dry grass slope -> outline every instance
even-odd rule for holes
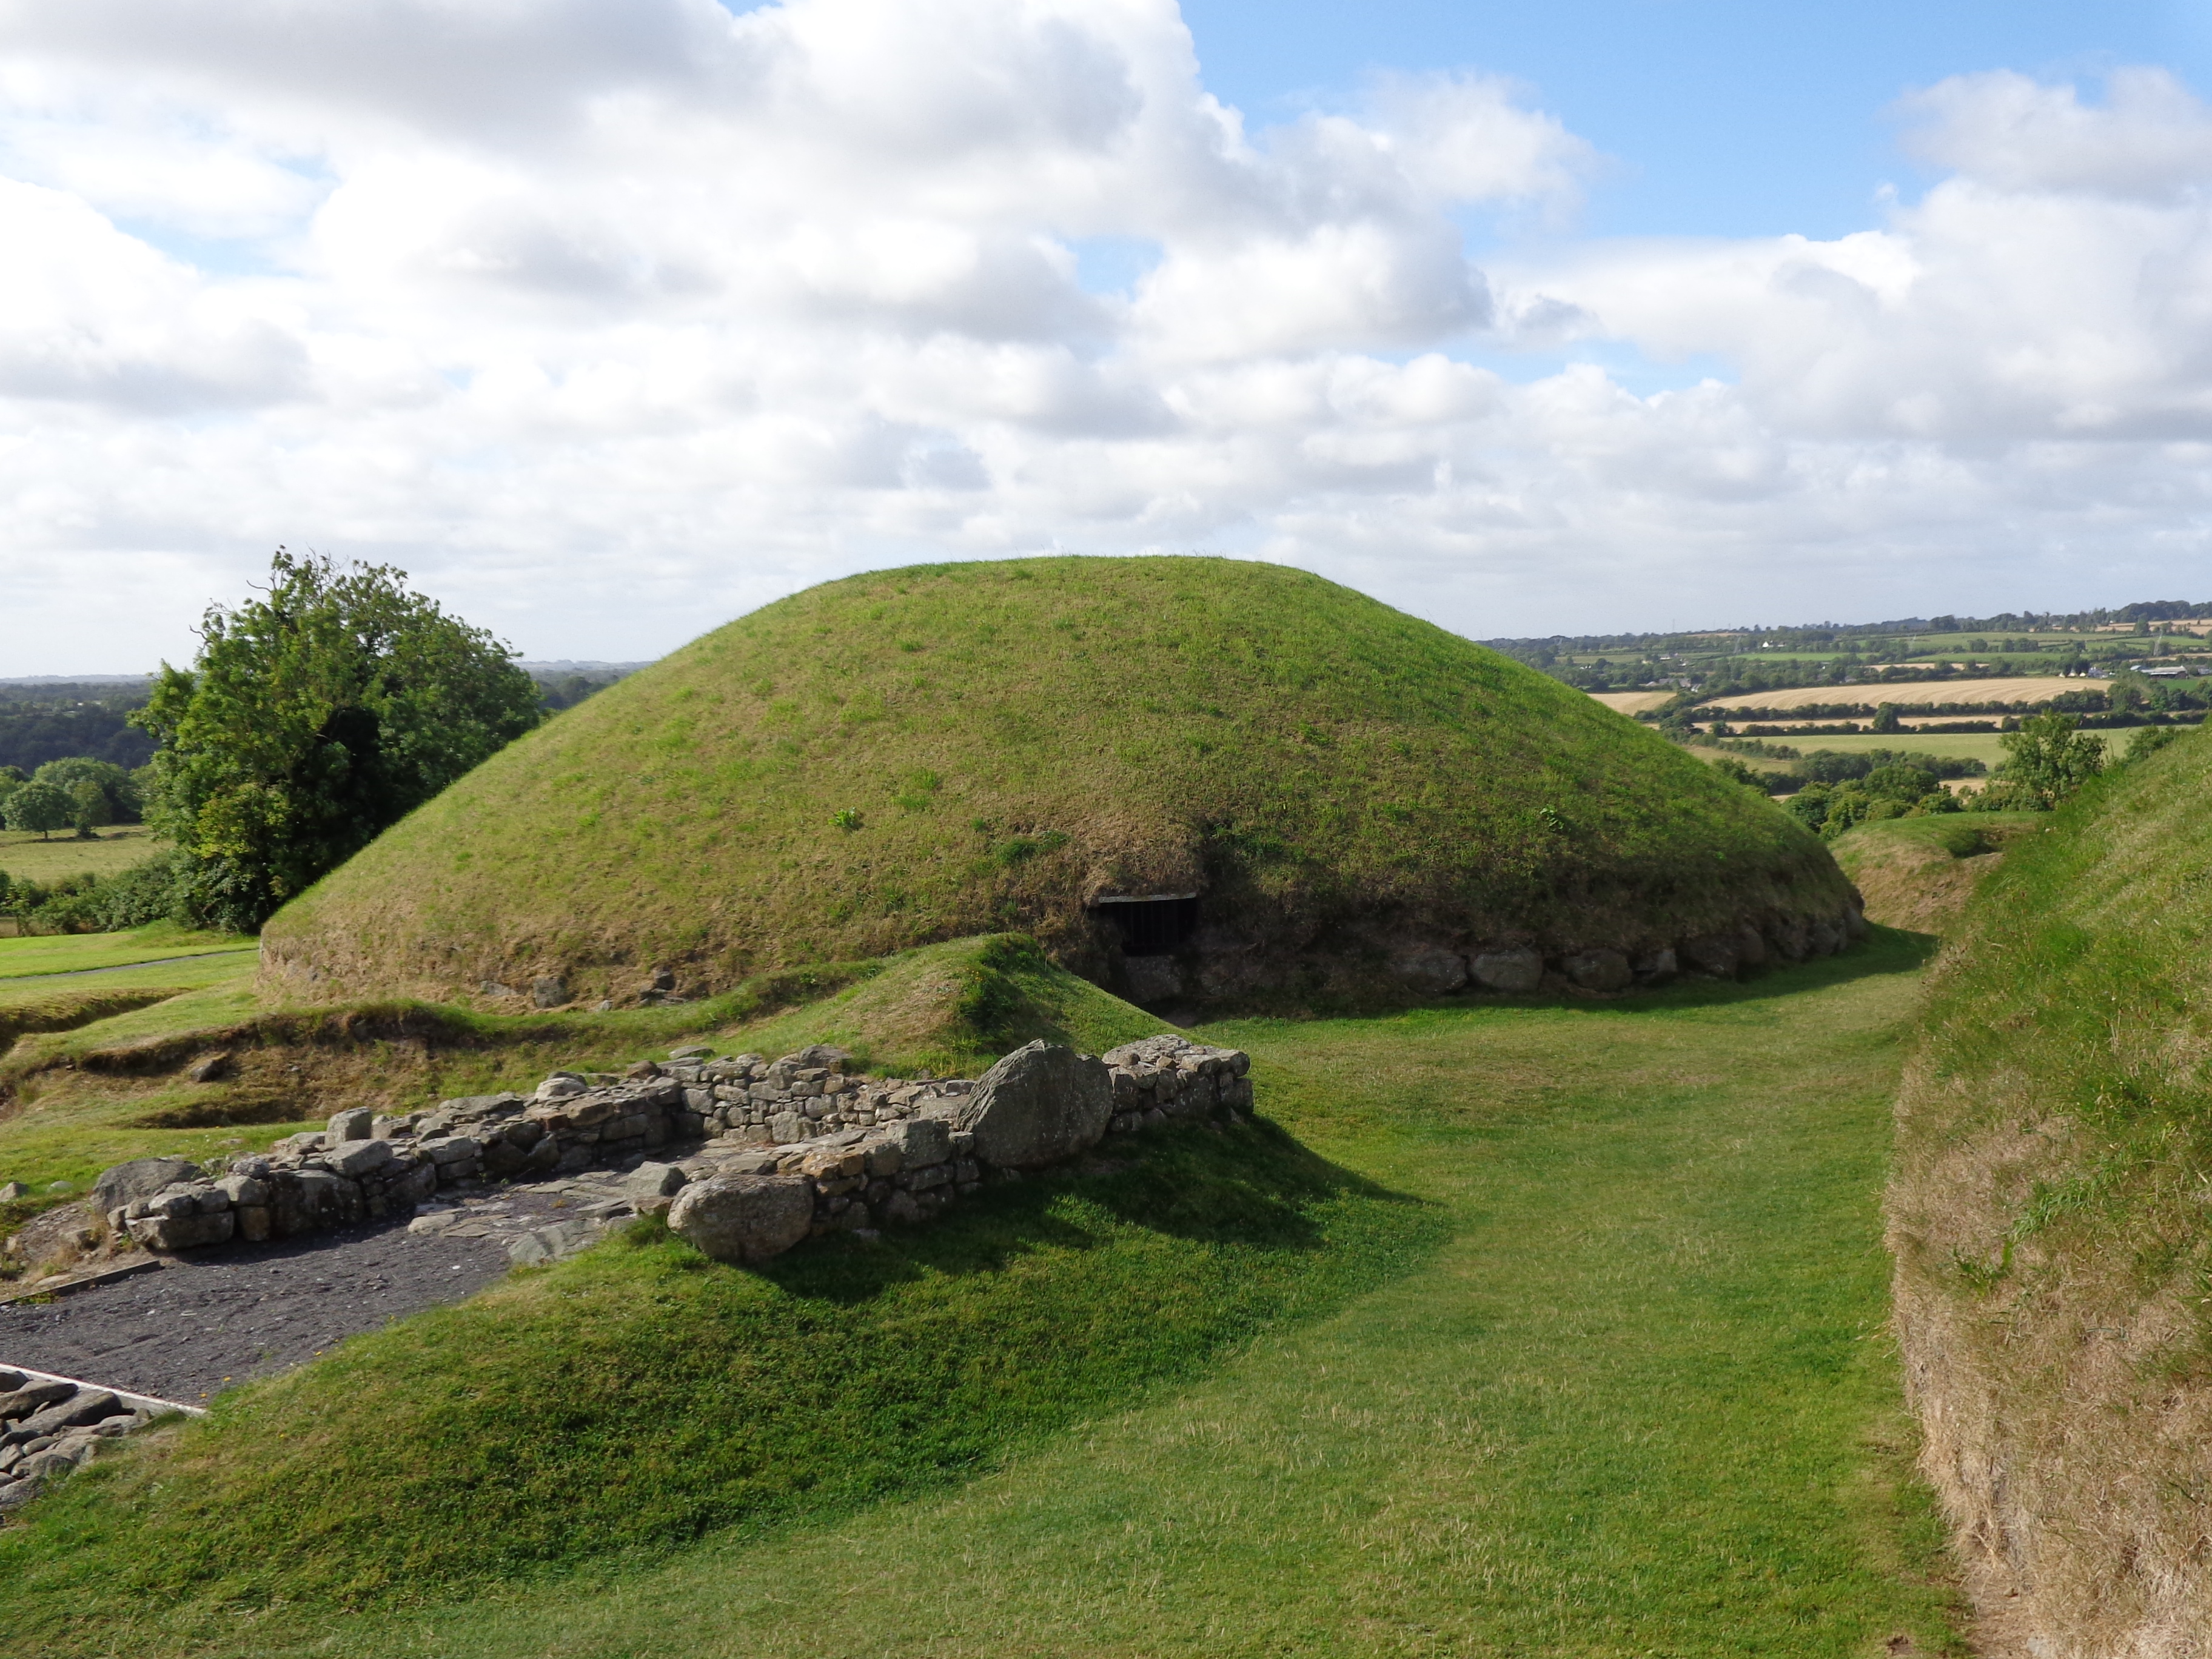
[[[668,966],[696,993],[801,962],[865,959],[936,940],[1020,928],[1087,975],[1111,976],[1112,944],[1083,907],[1100,891],[1206,891],[1210,922],[1233,927],[1257,960],[1376,950],[1407,917],[1472,939],[1527,939],[1557,946],[1661,944],[1759,911],[1834,915],[1850,896],[1825,850],[1778,812],[1582,694],[1486,649],[1310,574],[1262,564],[1195,558],[1053,558],[881,571],[808,590],[723,627],[531,734],[392,830],[270,923],[265,969],[298,994],[459,994],[559,972],[582,997],[628,993],[647,968]]]
[[[1970,905],[1959,937],[1940,961],[1899,1099],[1899,1162],[1887,1206],[1909,1392],[1926,1430],[1925,1466],[1990,1601],[2008,1599],[2035,1651],[2166,1659],[2207,1654],[2212,1578],[2212,1231],[2204,1224],[2212,1183],[2212,963],[2203,946],[2212,918],[2204,800],[2212,782],[2212,743],[2193,734],[2144,763],[2122,769],[2012,849]]]
[[[2000,866],[2004,846],[2019,835],[2043,828],[2042,815],[2026,813],[1976,814],[1887,820],[1858,826],[1832,845],[1837,861],[1863,896],[1867,918],[1883,926],[1939,935],[1951,933],[1981,881]]]

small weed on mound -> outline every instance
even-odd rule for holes
[[[529,1576],[728,1528],[760,1529],[961,1480],[994,1464],[1023,1437],[1134,1404],[1152,1383],[1187,1378],[1275,1321],[1316,1313],[1419,1263],[1442,1239],[1437,1212],[1333,1170],[1264,1123],[1229,1131],[1193,1128],[1148,1141],[1142,1161],[1000,1187],[925,1233],[822,1242],[754,1273],[714,1264],[652,1222],[583,1257],[344,1346],[317,1365],[219,1400],[212,1419],[72,1481],[0,1537],[0,1598],[16,1637],[100,1651],[131,1607],[185,1603],[211,1620],[278,1602],[345,1607],[449,1601]]]

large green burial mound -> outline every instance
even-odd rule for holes
[[[1496,653],[1307,573],[1226,560],[1050,558],[886,570],[814,587],[723,626],[519,741],[391,831],[278,916],[267,929],[264,970],[295,993],[631,1000],[663,969],[690,996],[799,963],[872,957],[933,940],[1015,929],[1035,934],[1057,960],[1144,1003],[1369,995],[1381,987],[1525,988],[1538,967],[1603,990],[1665,973],[1670,947],[1725,972],[1741,960],[1837,948],[1856,896],[1822,847],[1766,802],[1579,693]]]

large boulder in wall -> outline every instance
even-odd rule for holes
[[[737,1175],[684,1186],[668,1211],[666,1224],[707,1255],[726,1262],[750,1264],[778,1255],[809,1236],[813,1218],[815,1191],[812,1181],[803,1175]]]
[[[1054,1163],[1096,1145],[1103,1137],[1113,1112],[1113,1088],[1109,1067],[1098,1058],[1039,1040],[1002,1058],[981,1078],[957,1121],[958,1128],[973,1132],[975,1153],[986,1163],[1005,1168],[1028,1168]]]
[[[182,1158],[156,1156],[128,1161],[106,1170],[96,1178],[92,1194],[93,1207],[101,1214],[143,1198],[151,1197],[173,1183],[195,1179],[202,1173],[198,1164]]]

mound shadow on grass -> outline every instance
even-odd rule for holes
[[[1195,1127],[1133,1145],[1109,1143],[1079,1165],[1003,1184],[990,1194],[991,1227],[890,1231],[872,1243],[795,1251],[754,1270],[796,1298],[858,1304],[896,1285],[929,1277],[1006,1272],[1024,1257],[1048,1251],[1091,1251],[1109,1241],[1084,1211],[1103,1213],[1115,1224],[1213,1248],[1255,1247],[1291,1254],[1325,1251],[1331,1243],[1322,1210],[1330,1200],[1346,1198],[1425,1213],[1434,1207],[1317,1157],[1268,1120],[1255,1119],[1235,1132]],[[1223,1170],[1218,1152],[1235,1144],[1258,1164],[1250,1176]],[[640,1224],[647,1239],[659,1224]]]
[[[350,1342],[298,1372],[218,1397],[212,1417],[91,1467],[0,1534],[0,1625],[56,1652],[156,1651],[217,1639],[237,1613],[282,1605],[362,1609],[495,1595],[547,1575],[599,1571],[714,1534],[754,1535],[971,1479],[1040,1437],[1137,1405],[1158,1389],[1192,1381],[1270,1328],[1322,1316],[1427,1261],[1448,1231],[1443,1212],[1330,1166],[1271,1125],[1177,1129],[1066,1174],[993,1187],[927,1231],[824,1240],[754,1273],[714,1264],[655,1223],[641,1223],[603,1248]]]

